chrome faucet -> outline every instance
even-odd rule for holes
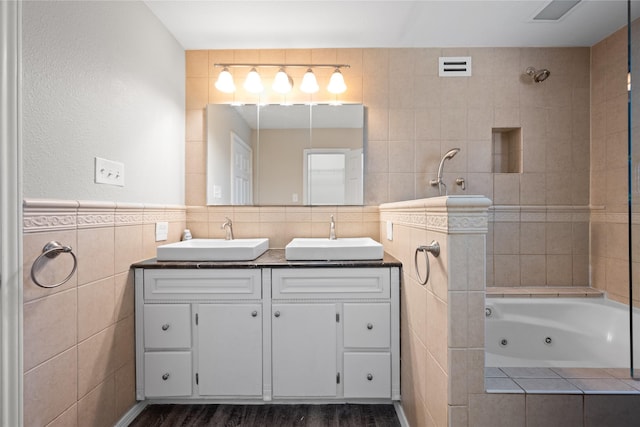
[[[434,186],[438,185],[439,195],[442,196],[442,189],[444,186],[444,195],[447,195],[446,185],[444,183],[442,179],[443,177],[443,169],[445,160],[453,158],[460,150],[460,148],[453,148],[446,153],[442,158],[439,165],[437,174],[437,178],[430,180],[430,185]]]
[[[232,221],[227,217],[225,217],[225,221],[220,228],[226,231],[225,240],[232,240],[234,239],[232,227]]]
[[[332,240],[336,240],[335,227],[335,222],[334,217],[332,214],[330,217],[330,232],[329,239]]]

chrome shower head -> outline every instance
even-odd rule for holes
[[[543,81],[547,79],[550,75],[550,71],[546,69],[543,69],[537,70],[533,67],[528,67],[526,70],[526,74],[530,76],[533,80],[534,82],[538,83]]]

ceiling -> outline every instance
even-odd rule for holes
[[[583,0],[558,21],[533,21],[533,17],[548,4],[549,0],[532,1],[526,0],[444,0],[396,1],[292,0],[279,1],[263,0],[245,1],[195,0],[146,0],[146,4],[186,50],[211,49],[353,48],[414,47],[550,47],[591,46],[625,25],[627,21],[627,0]],[[640,0],[632,0],[632,17],[640,17]]]

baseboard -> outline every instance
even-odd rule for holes
[[[113,427],[127,427],[144,409],[149,403],[146,401],[141,401],[135,405],[126,413],[123,416]]]
[[[406,417],[400,402],[396,401],[395,403],[394,401],[394,407],[399,421],[402,427],[410,427],[409,423]]]

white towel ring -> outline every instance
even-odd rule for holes
[[[51,241],[45,245],[42,252],[35,260],[32,265],[31,272],[31,280],[37,285],[44,288],[54,288],[60,286],[70,280],[77,268],[77,257],[73,252],[71,247],[63,245],[56,241]],[[36,268],[44,259],[44,257],[51,259],[55,258],[61,253],[70,253],[74,262],[72,270],[69,275],[59,282],[52,284],[43,284],[37,280],[35,272]]]
[[[414,254],[414,265],[416,276],[419,282],[423,287],[428,282],[430,275],[430,264],[429,260],[428,253],[431,253],[434,257],[438,257],[440,253],[440,246],[437,241],[433,240],[429,245],[425,245],[417,247]],[[420,274],[418,266],[418,253],[422,251],[425,255],[426,271],[426,276],[423,280]]]

